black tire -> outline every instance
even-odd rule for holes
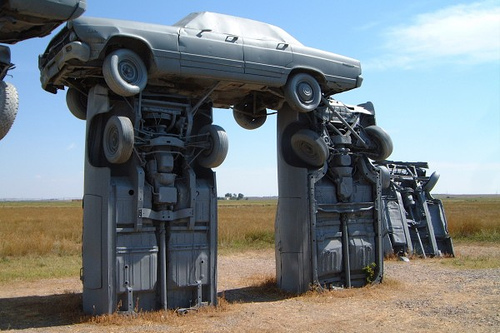
[[[381,161],[386,159],[392,154],[393,150],[393,144],[392,140],[387,132],[385,132],[382,128],[375,125],[365,127],[365,131],[369,138],[370,144],[370,150],[366,155],[371,159],[375,161]]]
[[[17,114],[18,110],[19,103],[18,94],[16,88],[11,84],[4,81],[0,81],[0,140],[4,138],[9,131],[13,124]]]
[[[201,152],[197,159],[199,165],[205,168],[215,168],[221,165],[224,161],[227,155],[228,151],[228,139],[227,134],[223,128],[219,126],[210,124],[211,125],[205,125],[199,132],[200,136],[204,136],[207,135],[210,146],[209,148]]]
[[[109,88],[118,95],[127,97],[137,95],[146,87],[148,79],[147,69],[143,61],[137,54],[130,50],[126,49],[118,49],[109,54],[104,60],[102,69],[104,78]]]
[[[267,118],[267,110],[265,109],[259,110],[256,115],[249,114],[239,110],[233,108],[233,116],[235,120],[238,125],[245,129],[250,130],[256,129],[262,126],[265,122]]]
[[[435,171],[431,174],[431,175],[428,180],[423,187],[423,190],[429,193],[435,186],[437,183],[440,177],[440,174]]]
[[[292,135],[291,140],[291,146],[294,153],[304,162],[308,165],[315,167],[322,167],[326,161],[328,157],[328,147],[323,139],[315,132],[311,130],[307,129],[301,129],[296,133]]]
[[[129,160],[134,148],[134,129],[131,121],[128,117],[118,116],[112,116],[107,122],[104,130],[103,141],[103,150],[107,160],[113,164],[121,164],[126,162]]]
[[[289,78],[285,88],[285,98],[290,107],[299,112],[305,113],[310,112],[316,109],[320,103],[322,95],[321,88],[317,80],[311,75],[304,73],[298,73]]]
[[[77,118],[81,120],[86,120],[87,110],[88,96],[81,92],[75,88],[68,88],[66,95],[66,101],[68,108],[73,115]]]

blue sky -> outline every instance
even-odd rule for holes
[[[429,162],[430,172],[439,171],[441,178],[433,192],[448,194],[498,194],[500,190],[500,1],[355,1],[310,0],[297,5],[274,1],[178,1],[176,6],[169,1],[109,1],[87,0],[88,8],[84,15],[135,20],[170,25],[193,11],[212,11],[259,20],[281,27],[305,45],[359,59],[362,65],[364,80],[361,88],[334,96],[346,104],[358,104],[371,100],[375,105],[378,124],[390,134],[394,142],[393,160]],[[17,67],[6,80],[17,87],[20,100],[18,116],[10,132],[0,143],[0,198],[78,198],[83,196],[83,168],[85,123],[73,117],[66,107],[64,91],[54,95],[40,89],[37,57],[49,42],[51,36],[23,41],[11,47],[12,61]],[[262,196],[277,195],[276,144],[276,116],[269,117],[264,127],[251,131],[242,129],[234,122],[231,110],[217,109],[214,113],[215,123],[225,128],[230,140],[229,154],[223,165],[216,169],[219,196],[228,192]]]

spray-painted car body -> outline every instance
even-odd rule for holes
[[[429,176],[425,173],[429,163],[423,162],[379,161],[378,166],[387,168],[391,178],[390,185],[384,188],[381,197],[383,208],[384,229],[383,233],[384,243],[384,251],[386,255],[393,253],[401,255],[439,256],[443,255],[454,256],[454,250],[452,240],[448,231],[448,225],[441,200],[433,197],[430,193],[439,179],[439,174],[435,171]]]
[[[0,2],[0,43],[14,44],[20,41],[35,37],[42,37],[48,35],[58,26],[67,20],[73,19],[81,15],[86,10],[86,0],[4,0]],[[16,117],[18,108],[18,98],[17,89],[11,84],[3,81],[9,70],[15,67],[11,62],[11,56],[10,47],[0,44],[0,140],[8,133]]]
[[[0,42],[11,44],[34,37],[42,37],[48,35],[58,26],[64,22],[78,17],[86,10],[86,0],[7,0],[2,2],[0,9]]]
[[[366,157],[389,153],[393,143],[388,136],[381,140],[385,145],[381,150],[370,144],[374,137],[362,125],[373,128],[375,121],[375,113],[372,103],[366,103],[359,106],[348,106],[338,101],[325,99],[323,106],[308,114],[290,111],[278,112],[278,169],[280,173],[278,185],[280,194],[276,219],[276,273],[278,286],[289,292],[304,292],[315,286],[328,287],[358,287],[383,279],[383,253],[381,233],[381,204],[379,195],[387,181],[381,169],[377,167]]]
[[[70,22],[51,42],[39,59],[42,88],[53,93],[65,86],[74,87],[82,91],[88,91],[89,87],[103,82],[102,66],[106,56],[118,49],[134,50],[144,63],[147,69],[148,85],[157,86],[167,92],[195,96],[203,95],[212,88],[210,98],[216,107],[228,108],[239,103],[253,103],[254,109],[263,107],[278,109],[284,99],[283,87],[292,76],[298,73],[307,73],[319,83],[322,94],[329,95],[359,87],[362,81],[360,63],[354,59],[304,46],[294,38],[280,28],[265,23],[216,13],[203,12],[191,14],[172,26],[167,26],[109,19],[81,18]]]

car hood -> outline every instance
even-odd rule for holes
[[[67,23],[67,29],[72,30],[75,32],[79,39],[85,42],[104,42],[114,35],[127,35],[139,38],[146,38],[151,43],[162,42],[155,39],[163,33],[168,34],[178,34],[179,28],[170,26],[132,21],[114,19],[87,17],[81,17]],[[155,37],[148,32],[154,32]]]
[[[0,42],[4,43],[13,44],[34,37],[42,37],[48,35],[56,28],[65,21],[76,18],[83,14],[86,9],[86,0],[10,0],[8,1],[3,1],[0,10]]]

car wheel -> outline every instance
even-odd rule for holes
[[[326,161],[328,157],[328,147],[323,139],[315,132],[311,130],[307,129],[301,129],[296,133],[292,135],[291,140],[291,146],[294,153],[304,162],[313,167],[319,167],[323,166]]]
[[[133,151],[134,143],[134,129],[131,121],[128,117],[118,116],[112,116],[107,122],[104,130],[103,141],[103,148],[106,158],[110,163],[117,164],[121,164],[128,161]]]
[[[440,177],[439,173],[438,173],[435,171],[434,171],[429,178],[429,179],[425,184],[423,187],[423,190],[427,192],[429,192],[434,188],[438,181]]]
[[[219,126],[210,124],[212,125],[207,125],[202,128],[199,133],[201,137],[202,136],[208,135],[208,141],[210,144],[209,148],[201,152],[197,160],[199,165],[206,168],[215,168],[221,165],[225,159],[227,155],[228,151],[228,139],[227,134],[223,128]]]
[[[4,138],[9,131],[15,120],[17,113],[19,104],[18,103],[18,94],[16,88],[11,84],[0,80],[0,140]]]
[[[256,129],[262,126],[265,122],[267,118],[267,110],[265,109],[259,110],[256,115],[246,113],[237,109],[233,109],[233,116],[235,120],[238,125],[245,129],[250,130]]]
[[[386,159],[392,154],[393,148],[393,142],[388,133],[384,131],[381,127],[374,125],[365,128],[365,131],[368,136],[370,142],[370,146],[369,151],[366,155],[371,159],[375,161],[381,161]]]
[[[143,61],[137,54],[130,50],[126,49],[118,49],[109,54],[104,60],[102,69],[104,78],[109,88],[115,93],[121,96],[132,96],[141,92],[146,86],[148,78],[147,75],[147,69]]]
[[[86,120],[87,106],[88,99],[87,95],[86,95],[75,88],[68,88],[66,95],[66,101],[68,108],[73,115],[77,118],[81,120]]]
[[[285,88],[285,98],[289,105],[298,112],[311,112],[317,108],[321,101],[321,89],[317,80],[311,75],[304,73],[299,73],[289,78]]]

